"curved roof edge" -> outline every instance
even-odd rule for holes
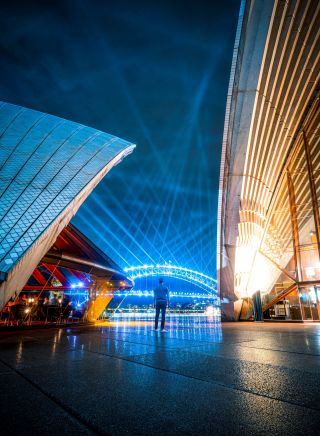
[[[60,232],[68,223],[91,192],[107,173],[124,158],[133,151],[135,145],[116,137],[82,125],[40,112],[6,103],[0,103],[0,262],[0,307],[15,293],[22,288],[42,258],[52,246]]]
[[[217,234],[217,291],[231,299],[235,297],[233,293],[234,283],[234,275],[231,266],[235,251],[234,243],[238,230],[240,197],[245,163],[247,142],[250,134],[251,115],[254,109],[256,95],[260,78],[261,68],[265,54],[265,45],[275,2],[270,2],[247,0],[241,0],[238,24],[233,55],[226,107],[220,171],[218,203]],[[232,202],[232,207],[227,207],[228,202]],[[233,173],[229,174],[232,166]]]
[[[232,102],[232,98],[234,90],[238,60],[240,55],[239,50],[243,24],[246,0],[241,0],[239,15],[233,52],[229,82],[227,94],[226,107],[222,145],[219,182],[218,200],[217,223],[217,252],[216,256],[217,270],[217,288],[218,294],[220,294],[221,272],[223,262],[222,261],[222,257],[224,256],[222,243],[223,231],[222,215],[224,214],[224,200],[223,198],[225,191],[227,172],[226,164],[230,132],[230,125]]]

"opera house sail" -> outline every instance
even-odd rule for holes
[[[261,295],[264,318],[300,320],[318,320],[320,316],[320,150],[319,124],[320,120],[319,101],[320,55],[320,3],[316,1],[242,1],[240,13],[228,94],[221,164],[219,196],[217,255],[218,287],[221,297],[226,297],[230,302],[224,316],[230,319],[249,319],[256,311],[255,305],[251,306],[251,299]]]
[[[123,272],[80,233],[71,226],[61,234],[80,206],[95,187],[113,166],[117,164],[127,155],[133,151],[134,145],[109,134],[69,121],[33,110],[1,102],[0,107],[0,310],[9,299],[21,291],[33,273],[37,283],[41,284],[43,275],[47,273],[59,250],[68,250],[65,254],[60,251],[58,263],[63,267],[83,273],[94,271],[97,276],[118,274],[117,281]],[[36,269],[40,261],[46,256],[46,266],[43,272]],[[64,275],[60,274],[60,282],[64,282]],[[55,275],[61,272],[54,266]],[[99,265],[90,264],[95,260]]]

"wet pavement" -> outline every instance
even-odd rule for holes
[[[112,322],[90,327],[70,327],[61,329],[31,330],[0,333],[0,377],[1,383],[0,434],[140,434],[191,434],[237,434],[320,434],[320,324],[220,323],[214,319],[201,316],[172,317],[168,321],[168,333],[153,332],[151,319],[142,317],[118,318]]]

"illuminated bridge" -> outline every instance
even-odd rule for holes
[[[157,264],[155,265],[149,265],[137,266],[126,268],[123,270],[128,273],[128,276],[133,280],[138,278],[152,276],[167,276],[188,282],[197,286],[207,293],[217,296],[216,283],[215,279],[200,272],[191,270],[186,268],[170,264],[165,264],[163,265]]]
[[[205,292],[204,293],[181,291],[183,292],[177,291],[170,291],[170,300],[172,297],[183,298],[204,299],[210,299],[215,298],[215,295],[212,296]],[[115,296],[122,297],[134,296],[137,297],[152,297],[154,296],[154,292],[149,290],[131,290],[127,291],[118,291]]]

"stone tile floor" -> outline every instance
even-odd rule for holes
[[[269,434],[278,435],[320,434],[320,324],[258,323],[220,323],[216,320],[203,317],[172,317],[168,321],[168,333],[152,332],[152,321],[145,318],[116,319],[112,322],[91,326],[29,330],[0,333],[0,434],[109,434],[166,435],[175,434],[204,435]]]

